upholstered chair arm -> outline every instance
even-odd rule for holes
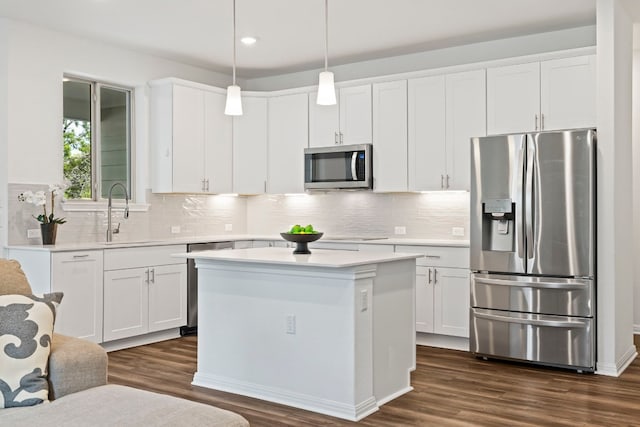
[[[49,395],[50,400],[56,399],[68,394],[106,384],[107,380],[107,355],[104,349],[97,344],[80,339],[54,333],[52,341],[52,347],[49,359],[49,367],[48,376],[50,388]]]

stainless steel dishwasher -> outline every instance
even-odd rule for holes
[[[187,325],[181,328],[181,336],[197,334],[198,314],[198,276],[194,259],[187,259],[187,266]],[[213,250],[224,250],[233,249],[233,242],[229,241],[222,241],[224,242],[188,244],[187,247],[187,252],[195,252]]]

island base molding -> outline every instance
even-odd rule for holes
[[[379,407],[376,399],[372,396],[357,404],[351,404],[323,399],[316,397],[274,388],[252,383],[243,382],[228,378],[196,372],[192,384],[193,385],[241,395],[307,410],[351,421],[358,421],[377,411]],[[387,400],[391,400],[414,389],[410,387]],[[382,405],[387,402],[378,402]]]

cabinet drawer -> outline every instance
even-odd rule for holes
[[[153,265],[165,265],[186,263],[185,259],[170,256],[177,253],[185,253],[187,249],[185,245],[170,245],[168,246],[156,246],[127,248],[109,249],[104,251],[104,270],[111,270],[142,267]]]
[[[460,268],[469,268],[469,248],[463,247],[424,246],[410,246],[398,245],[395,252],[402,253],[423,253],[425,256],[416,260],[416,265],[421,266],[447,267]]]

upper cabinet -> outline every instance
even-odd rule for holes
[[[316,147],[329,146],[339,144],[360,144],[372,142],[372,85],[362,85],[350,87],[340,88],[337,93],[337,104],[333,106],[322,106],[316,104],[317,91],[309,94],[309,147]]]
[[[268,176],[267,189],[270,194],[304,193],[304,150],[308,145],[308,97],[306,93],[272,97],[268,101],[268,135],[267,166]]]
[[[226,99],[223,94],[208,91],[198,88],[165,80],[151,84],[150,123],[150,146],[152,154],[152,191],[157,192],[217,193],[231,192],[231,119],[221,113]]]
[[[487,69],[487,134],[497,134],[588,127],[596,127],[596,111],[595,94],[596,76],[595,55],[587,55]]]
[[[374,191],[383,192],[402,192],[407,191],[407,84],[406,80],[392,82],[373,84],[373,155]]]
[[[266,97],[260,97],[242,96],[243,115],[233,117],[233,192],[241,194],[262,194],[266,192],[267,178],[267,137],[268,133],[267,110],[268,106]]]
[[[469,172],[470,166],[470,138],[486,135],[485,73],[483,69],[446,75],[412,79],[408,83],[408,187],[410,191],[454,190],[469,190],[470,182]]]

